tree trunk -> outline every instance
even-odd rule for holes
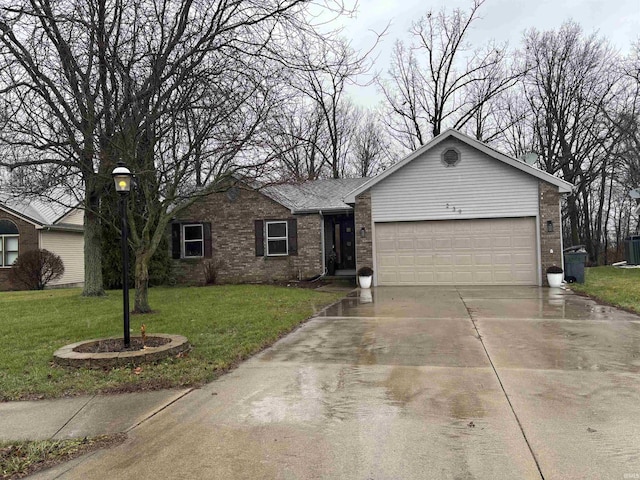
[[[140,249],[136,251],[135,272],[135,294],[134,313],[149,313],[152,311],[148,300],[149,265],[152,254],[148,249]]]
[[[87,184],[84,219],[84,285],[83,296],[101,296],[105,295],[103,283],[102,270],[101,224],[97,213],[99,206],[99,196],[95,193],[94,189]]]
[[[579,237],[579,227],[578,212],[576,204],[577,200],[575,194],[570,194],[567,199],[567,207],[569,216],[570,226],[570,239],[571,245],[579,245],[580,240]]]

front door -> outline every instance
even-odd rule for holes
[[[334,218],[334,246],[336,253],[336,260],[337,269],[346,270],[355,268],[355,242],[354,221],[353,216],[345,215],[339,215]]]

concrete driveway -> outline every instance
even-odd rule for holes
[[[100,479],[104,478],[247,479],[499,479],[640,478],[640,318],[559,290],[520,287],[474,288],[402,288],[379,288],[355,294],[334,305],[271,348],[214,383],[193,392],[131,431],[127,443],[46,472],[40,478]]]

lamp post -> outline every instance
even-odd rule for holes
[[[128,254],[128,234],[126,210],[127,198],[131,188],[131,181],[132,175],[129,169],[125,166],[123,162],[118,162],[117,166],[111,173],[115,183],[115,188],[119,195],[120,210],[121,218],[121,243],[123,267],[122,279],[123,289],[123,310],[124,332],[124,344],[125,348],[130,347],[129,301],[128,276],[129,263]]]

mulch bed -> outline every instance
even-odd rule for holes
[[[73,349],[75,351],[81,353],[98,353],[121,352],[142,350],[144,346],[149,347],[158,347],[169,343],[171,340],[167,338],[148,336],[143,344],[141,338],[131,338],[130,347],[125,348],[123,339],[119,338],[115,339],[106,339],[81,345]]]

